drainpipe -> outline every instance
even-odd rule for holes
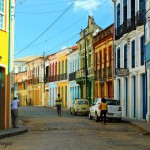
[[[146,91],[145,90],[146,98],[146,103],[145,101],[146,108],[145,106],[146,110],[146,116],[147,114],[147,109],[148,111],[147,106],[147,95],[148,91],[147,93],[148,88],[147,81],[147,69],[146,65],[147,61],[146,58],[147,60],[146,55],[146,44],[145,46],[146,38],[146,28],[145,30],[146,26],[146,0],[145,0],[144,4],[145,4],[144,8],[145,8],[143,13],[144,17],[144,50],[145,54],[144,52],[145,56],[144,55],[145,59],[145,77]]]
[[[115,35],[116,21],[116,0],[112,0],[114,3],[114,38],[113,36],[114,40],[113,48],[114,60],[114,80],[116,80],[116,74],[115,70],[116,66],[116,50],[115,39]],[[116,97],[115,94],[114,92],[114,97]],[[114,88],[115,88],[115,87],[114,86]]]

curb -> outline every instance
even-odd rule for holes
[[[0,136],[0,140],[6,138],[15,136],[28,132],[28,129],[24,129],[24,130],[13,132],[1,135]]]
[[[122,122],[130,123],[131,125],[137,128],[143,132],[144,132],[143,135],[146,133],[150,132],[149,131],[140,126],[135,123],[134,123],[131,121],[122,119]]]

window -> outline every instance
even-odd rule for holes
[[[0,29],[3,29],[4,19],[4,0],[0,0]]]
[[[141,65],[144,65],[144,37],[143,35],[140,39],[140,43],[141,53]]]
[[[124,47],[124,68],[127,68],[127,44],[125,44]]]
[[[144,14],[145,8],[145,2],[144,1],[146,0],[139,0],[139,10],[143,12]]]
[[[135,68],[135,40],[133,40],[131,44],[131,48],[132,60],[132,68]]]
[[[62,61],[62,75],[64,72],[64,61]]]
[[[118,48],[117,53],[117,68],[120,68],[120,48]]]
[[[120,27],[120,4],[118,4],[117,7],[117,27]]]
[[[128,20],[127,19],[127,0],[124,0],[123,5],[123,13],[124,21]]]
[[[66,58],[65,65],[65,69],[66,69],[65,73],[67,73],[67,60]]]
[[[131,0],[131,17],[132,19],[135,15],[135,0]]]
[[[46,76],[48,79],[49,73],[49,66],[46,66]]]
[[[21,72],[21,67],[18,67],[18,73]]]

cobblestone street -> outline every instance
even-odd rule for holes
[[[98,123],[93,120],[88,120],[87,116],[71,116],[68,110],[63,110],[62,117],[58,117],[56,113],[56,109],[52,108],[38,107],[34,107],[19,107],[20,119],[29,127],[29,132],[24,134],[12,137],[6,139],[2,139],[1,142],[12,142],[12,144],[7,146],[6,148],[2,145],[0,145],[0,149],[21,150],[56,150],[54,149],[61,150],[100,150],[98,149],[107,150],[112,150],[110,149],[117,150],[150,150],[150,137],[148,136],[140,135],[141,131],[135,127],[127,123],[121,122],[122,123],[114,122],[108,122],[106,126],[103,126],[99,121]]]

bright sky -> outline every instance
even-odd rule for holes
[[[56,52],[66,47],[72,46],[76,44],[76,42],[80,39],[79,34],[81,30],[87,27],[88,19],[88,15],[92,15],[97,25],[104,29],[105,28],[113,23],[114,19],[114,15],[113,4],[112,0],[17,0],[15,16],[15,58],[25,57],[23,56],[43,55],[44,50],[46,55],[48,55]]]

